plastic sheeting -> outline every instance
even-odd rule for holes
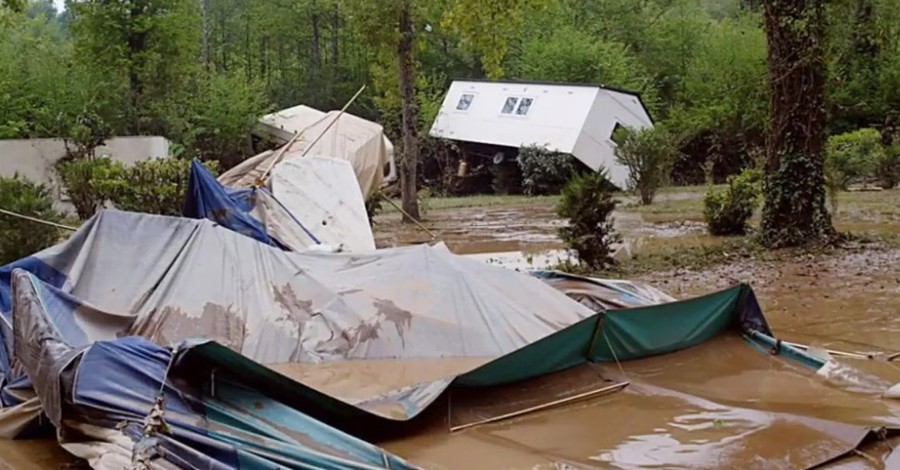
[[[373,252],[376,247],[364,200],[353,184],[354,178],[353,168],[347,161],[333,158],[315,157],[307,157],[281,162],[273,168],[271,184],[273,194],[290,212],[296,219],[303,221],[323,244],[342,247],[342,251],[355,252]]]
[[[188,189],[185,200],[183,215],[190,218],[205,218],[216,222],[227,228],[264,243],[296,251],[301,251],[320,242],[315,236],[265,189],[256,187],[245,189],[225,188],[198,160],[192,162]]]
[[[543,280],[594,311],[599,313],[612,309],[631,308],[673,302],[675,298],[645,283],[631,281],[591,278],[555,271],[546,271],[540,270],[529,273]]]
[[[289,160],[303,156],[320,156],[343,159],[350,162],[357,178],[358,186],[364,198],[369,197],[380,187],[384,177],[384,168],[389,163],[390,157],[382,126],[378,124],[347,113],[342,114],[338,111],[330,111],[319,119],[307,119],[303,123],[312,122],[301,129],[300,135],[288,151],[284,152],[282,160]],[[273,164],[278,152],[267,151],[243,162],[219,176],[218,180],[223,184],[232,187],[249,187],[255,185],[257,181]]]

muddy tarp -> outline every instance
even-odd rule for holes
[[[575,275],[563,272],[546,270],[529,271],[529,273],[563,292],[572,299],[576,300],[596,312],[602,312],[612,309],[639,307],[671,302],[675,301],[675,298],[645,283],[633,281],[594,278]]]
[[[298,411],[269,398],[259,391],[225,379],[214,381],[208,389],[197,389],[172,371],[175,351],[138,337],[127,337],[113,341],[98,341],[84,346],[85,336],[68,321],[78,318],[78,305],[65,301],[66,295],[22,270],[16,270],[13,281],[14,303],[15,356],[34,382],[48,417],[59,430],[63,447],[99,469],[119,469],[128,467],[133,453],[148,458],[159,455],[151,468],[167,468],[172,465],[182,468],[260,469],[272,468],[371,469],[376,468],[409,469],[414,467],[374,446],[317,421]],[[162,413],[157,433],[146,433],[142,429],[152,409]]]
[[[285,252],[207,221],[111,211],[100,211],[66,242],[2,269],[6,281],[15,265],[24,268],[80,305],[69,327],[79,329],[87,342],[112,339],[122,334],[140,335],[162,344],[176,343],[189,337],[201,336],[220,343],[260,363],[317,362],[329,360],[428,357],[497,357],[526,345],[593,314],[588,310],[537,279],[456,256],[444,248],[423,246],[385,250],[368,255],[351,255]],[[7,347],[2,357],[4,388],[28,379],[9,362],[11,321],[8,283],[1,291],[3,338]],[[19,403],[14,396],[4,392],[4,407]]]
[[[185,217],[198,219],[205,218],[214,221],[227,228],[267,244],[295,251],[301,251],[319,242],[315,236],[264,188],[254,187],[234,189],[225,187],[198,161],[193,160],[183,211]]]
[[[300,120],[299,128],[290,129],[299,133],[298,137],[290,148],[281,155],[281,160],[289,160],[306,156],[319,156],[342,159],[350,162],[354,170],[360,192],[364,198],[370,197],[381,185],[384,180],[384,170],[392,159],[392,152],[381,125],[344,112],[331,111],[319,117]],[[221,174],[217,180],[229,187],[248,187],[253,185],[268,169],[272,167],[278,156],[279,151],[266,151],[245,161]],[[296,112],[305,114],[319,111],[304,107]]]

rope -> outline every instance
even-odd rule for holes
[[[623,377],[628,378],[628,377],[623,368],[607,335],[605,330],[602,330],[603,335],[611,352],[616,363]]]
[[[132,448],[131,465],[127,470],[148,470],[152,468],[151,462],[161,456],[160,441],[156,438],[157,434],[169,432],[169,427],[165,420],[165,389],[171,369],[175,361],[178,351],[177,345],[172,350],[161,384],[153,405],[144,419],[141,436]],[[123,428],[126,423],[122,423]]]
[[[32,217],[14,212],[3,209],[0,209],[0,214],[6,215],[19,218],[33,222],[55,227],[58,228],[73,231],[77,231],[77,228],[48,221]]]

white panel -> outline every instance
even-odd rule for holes
[[[552,150],[571,153],[577,141],[579,132],[594,100],[598,89],[594,87],[494,82],[474,82],[456,81],[451,85],[429,135],[448,139],[516,147],[532,144],[544,146]],[[515,114],[501,114],[508,97],[533,99],[530,108],[524,116]],[[465,94],[474,95],[466,110],[457,110],[460,97]]]
[[[597,96],[581,131],[580,136],[572,153],[595,171],[602,166],[607,169],[610,180],[619,187],[624,189],[627,185],[628,175],[628,168],[617,163],[614,151],[615,145],[610,139],[617,123],[626,126],[641,128],[653,125],[650,117],[646,112],[637,97],[622,93],[601,89]]]
[[[307,156],[306,157],[286,160],[276,165],[272,172],[272,194],[324,245],[343,245],[343,251],[356,252],[373,252],[376,247],[363,200],[352,165],[347,160],[323,157]]]

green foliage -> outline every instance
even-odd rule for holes
[[[657,94],[641,65],[628,51],[627,45],[601,39],[569,25],[551,29],[540,35],[536,34],[528,38],[523,45],[521,53],[515,61],[516,73],[519,78],[560,82],[605,84],[641,92],[643,101],[650,106],[656,105]]]
[[[614,228],[612,214],[618,202],[612,198],[616,187],[608,180],[604,172],[591,172],[575,176],[563,190],[561,199],[557,208],[557,214],[568,221],[568,225],[559,229],[559,235],[569,248],[575,251],[581,263],[592,269],[599,270],[614,264],[612,245],[622,240]]]
[[[80,158],[60,161],[56,168],[66,192],[75,208],[80,220],[86,220],[92,216],[111,198],[113,189],[117,187],[116,180],[121,179],[125,169],[121,162],[116,162],[108,158]]]
[[[160,134],[185,148],[184,155],[218,160],[226,167],[249,155],[249,128],[266,111],[304,104],[326,111],[340,108],[364,82],[371,86],[348,111],[382,123],[402,156],[401,107],[397,53],[400,11],[409,4],[414,27],[415,91],[423,168],[445,168],[431,163],[433,143],[427,136],[451,77],[480,77],[600,83],[638,91],[658,121],[671,122],[682,144],[673,181],[701,181],[703,164],[712,163],[717,181],[747,165],[746,156],[764,147],[768,97],[765,81],[766,44],[759,0],[600,0],[590,1],[508,0],[485,2],[474,0],[325,0],[286,2],[275,7],[268,1],[78,0],[59,15],[48,0],[6,0],[0,14],[0,138],[60,137],[66,139],[73,155],[90,156],[95,145],[110,136]],[[900,109],[900,13],[895,0],[828,1],[828,116],[831,132],[842,132],[881,123],[887,111]],[[427,174],[425,181],[440,181],[444,175]]]
[[[123,171],[107,184],[109,198],[116,208],[128,211],[177,216],[182,213],[190,172],[191,161],[186,159],[170,158],[158,158],[139,162],[129,167],[125,167]],[[208,161],[203,163],[213,174],[217,173],[218,165],[216,161]]]
[[[533,196],[537,195],[558,194],[572,178],[578,169],[578,162],[570,154],[549,151],[542,147],[534,145],[520,147],[517,161],[522,177],[522,188],[525,194]]]
[[[887,159],[887,155],[881,143],[881,134],[875,129],[868,128],[829,137],[826,147],[825,176],[829,186],[842,190],[846,190],[848,185],[855,182],[868,182],[876,177],[882,165]]]
[[[678,154],[678,143],[673,135],[662,124],[655,127],[640,129],[622,127],[617,130],[614,138],[617,143],[615,154],[617,161],[629,169],[629,188],[640,196],[641,204],[651,204],[659,188],[666,184],[672,167]]]
[[[35,253],[54,244],[60,237],[59,229],[16,217],[0,214],[0,266],[7,264]],[[53,200],[50,188],[15,175],[11,178],[0,177],[0,208],[28,216],[52,222],[59,222],[63,216],[52,208]]]
[[[486,2],[479,0],[452,0],[452,6],[447,10],[442,22],[442,26],[460,35],[463,46],[480,58],[484,71],[489,78],[500,79],[505,75],[503,64],[512,43],[521,36],[527,17],[531,15],[540,15],[542,9],[550,4],[550,0],[495,0]]]
[[[747,232],[748,222],[759,204],[762,191],[763,174],[759,169],[752,168],[746,170],[739,175],[729,177],[727,189],[722,190],[710,187],[704,199],[704,218],[707,224],[709,233],[713,235],[742,235]]]
[[[248,81],[245,77],[234,74],[213,74],[208,81],[201,83],[198,98],[192,101],[192,112],[184,130],[184,136],[182,140],[188,148],[192,149],[192,155],[202,160],[216,160],[228,167],[235,165],[253,153],[250,143],[250,135],[260,115],[270,110],[271,106],[265,94],[263,85],[256,81]]]
[[[900,181],[900,144],[891,146],[884,151],[884,156],[880,162],[877,172],[877,175],[883,189],[891,189],[897,186]]]

